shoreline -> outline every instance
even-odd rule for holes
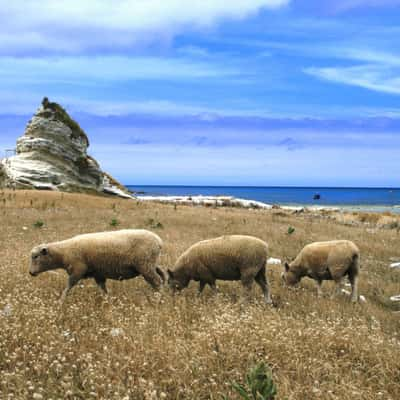
[[[163,195],[157,196],[141,194],[134,197],[142,201],[152,201],[170,204],[192,205],[221,207],[238,207],[250,209],[281,209],[291,211],[309,211],[313,212],[324,211],[347,212],[385,213],[400,214],[400,205],[389,206],[387,205],[325,205],[303,204],[270,204],[254,200],[239,198],[232,196],[209,196],[199,195],[191,196],[187,195],[185,196]]]

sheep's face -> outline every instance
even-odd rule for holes
[[[168,282],[168,278],[169,276],[167,271],[164,267],[160,266],[156,266],[156,273],[158,274],[162,281],[163,286],[164,285]]]
[[[180,277],[176,276],[176,274],[172,271],[168,269],[168,284],[170,288],[174,291],[179,291],[188,286],[189,280],[183,279]]]
[[[293,286],[297,284],[300,280],[298,276],[292,271],[290,269],[290,265],[286,262],[284,265],[284,270],[281,276],[284,282],[289,286]]]
[[[31,260],[29,272],[31,276],[36,276],[42,272],[49,270],[54,268],[55,261],[49,250],[47,246],[43,245],[42,246],[38,246],[33,249],[31,253]]]

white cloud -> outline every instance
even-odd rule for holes
[[[363,61],[370,63],[374,63],[393,66],[400,66],[400,56],[393,54],[385,52],[362,48],[344,48],[340,49],[332,49],[332,53],[337,56],[354,60]]]
[[[44,50],[42,51],[75,52],[88,49],[124,47],[155,39],[168,40],[183,29],[203,28],[211,26],[223,19],[243,19],[265,8],[273,9],[285,6],[291,0],[238,0],[228,3],[224,0],[143,0],[68,0],[64,1],[44,0],[15,0],[11,1],[1,0],[0,10],[0,50],[4,53],[10,52]]]
[[[400,68],[389,68],[385,66],[371,64],[366,65],[347,67],[306,68],[304,72],[324,80],[339,83],[356,86],[375,91],[392,94],[400,94]]]
[[[340,48],[328,50],[330,55],[339,58],[350,60],[354,62],[358,62],[357,65],[338,67],[334,66],[330,67],[313,67],[304,69],[304,72],[323,80],[355,86],[379,92],[394,94],[400,94],[400,56],[396,54],[364,48],[338,47]]]

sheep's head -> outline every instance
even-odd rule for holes
[[[285,283],[289,286],[293,286],[297,284],[300,280],[300,279],[295,272],[290,269],[290,264],[286,262],[284,264],[284,269],[281,275],[282,278]]]
[[[188,286],[189,280],[189,279],[182,276],[180,276],[175,272],[169,269],[167,270],[168,276],[168,284],[170,288],[174,291],[179,291],[183,289]]]
[[[31,260],[29,272],[31,276],[36,276],[41,273],[55,268],[56,262],[54,255],[51,252],[48,246],[44,245],[41,245],[34,248],[31,253]]]

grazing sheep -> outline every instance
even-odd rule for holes
[[[41,245],[34,248],[31,253],[31,263],[29,273],[36,277],[39,273],[59,268],[65,269],[69,276],[68,283],[61,297],[62,302],[69,291],[80,279],[89,278],[94,278],[98,286],[106,293],[106,279],[122,280],[134,278],[139,275],[143,276],[147,282],[155,288],[159,288],[164,278],[164,273],[161,268],[156,265],[162,246],[162,240],[155,234],[146,230],[131,230],[116,231],[95,233],[80,235],[67,240]]]
[[[254,280],[259,284],[264,294],[265,301],[271,304],[268,281],[266,275],[266,265],[268,250],[268,245],[263,241],[255,237],[239,235],[229,235],[199,242],[193,245],[180,256],[176,262],[173,270],[168,270],[170,287],[175,290],[180,290],[188,286],[191,280],[199,281],[199,293],[201,293],[207,283],[214,290],[216,290],[215,282],[217,279],[230,281],[241,280],[247,296],[249,294]]]
[[[323,280],[334,280],[336,284],[336,293],[340,293],[340,287],[343,277],[347,275],[352,287],[351,300],[355,303],[358,299],[358,287],[359,261],[360,253],[358,248],[353,242],[345,240],[335,240],[337,241],[316,242],[305,246],[294,260],[289,264],[285,262],[284,271],[282,275],[285,282],[291,286],[296,284],[305,276],[315,279],[317,283],[318,296],[322,295],[321,285]]]

